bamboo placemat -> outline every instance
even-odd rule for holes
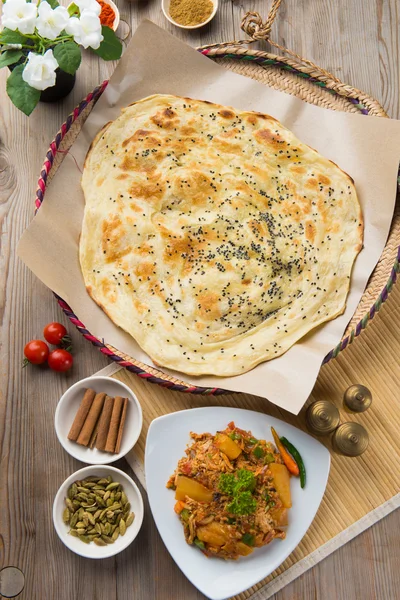
[[[332,464],[327,490],[314,522],[298,547],[272,575],[257,585],[236,597],[237,600],[265,600],[298,576],[400,505],[400,447],[397,434],[400,430],[400,398],[397,392],[400,378],[400,366],[397,359],[400,343],[400,289],[395,289],[391,297],[358,342],[322,368],[312,395],[304,408],[297,417],[276,407],[259,397],[236,393],[217,397],[186,394],[150,385],[126,370],[112,364],[101,372],[123,381],[136,393],[142,406],[144,421],[142,433],[136,446],[127,458],[137,476],[144,485],[143,461],[146,436],[150,422],[160,415],[185,409],[209,405],[239,407],[263,412],[279,418],[305,430],[305,410],[309,403],[318,399],[329,399],[338,406],[343,421],[353,420],[362,423],[368,430],[370,437],[369,449],[359,458],[348,458],[332,453]],[[373,406],[363,415],[350,415],[342,409],[342,398],[344,390],[353,383],[362,383],[368,386],[373,394]],[[330,449],[330,439],[325,437],[319,440]]]

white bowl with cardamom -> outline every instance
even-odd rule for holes
[[[80,461],[91,464],[108,464],[116,461],[126,455],[136,443],[141,433],[143,420],[141,406],[136,396],[126,384],[114,378],[102,376],[91,376],[77,382],[67,389],[59,401],[55,414],[55,430],[60,443],[69,454]],[[111,453],[100,450],[95,447],[83,446],[74,441],[68,440],[68,434],[85,392],[89,387],[97,393],[103,392],[112,397],[119,396],[128,398],[128,404],[119,453]]]
[[[207,19],[199,23],[192,25],[184,25],[178,22],[171,17],[170,10],[171,0],[161,0],[161,7],[165,17],[171,23],[176,26],[180,28],[189,30],[192,29],[196,29],[204,26],[210,22],[214,17],[218,9],[219,0],[210,0],[213,6],[213,10]],[[196,4],[196,0],[192,0],[193,4]]]
[[[53,521],[55,529],[60,539],[70,550],[83,557],[95,559],[104,559],[115,555],[127,548],[137,536],[143,521],[144,510],[142,496],[136,484],[126,473],[113,467],[105,465],[96,465],[82,468],[66,479],[57,492],[53,505]],[[93,542],[87,543],[69,533],[70,525],[64,521],[63,514],[66,507],[66,500],[70,487],[77,481],[81,481],[90,476],[102,478],[112,477],[113,481],[121,484],[131,506],[129,510],[135,514],[132,524],[127,527],[124,535],[119,535],[114,542],[101,546]],[[69,511],[69,516],[72,517],[73,513]]]

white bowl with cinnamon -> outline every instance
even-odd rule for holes
[[[55,416],[55,427],[57,436],[64,449],[72,456],[86,463],[93,464],[109,464],[123,457],[133,448],[139,437],[142,427],[142,410],[138,399],[129,387],[116,379],[100,376],[92,376],[77,382],[64,393],[57,406]]]

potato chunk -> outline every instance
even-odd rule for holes
[[[193,479],[182,475],[179,475],[177,479],[177,484],[175,496],[175,500],[185,500],[186,495],[187,496],[192,499],[199,502],[211,502],[213,498],[213,491],[208,489],[200,483]]]
[[[269,469],[273,477],[274,482],[274,486],[285,508],[291,508],[292,506],[290,484],[290,475],[288,470],[286,466],[282,464],[276,463],[272,463],[269,465]]]
[[[218,433],[215,437],[215,443],[218,448],[231,460],[236,459],[242,452],[240,447],[227,435],[222,433]]]
[[[271,509],[269,510],[270,514],[275,521],[278,528],[279,527],[286,527],[288,524],[288,509],[284,507],[283,508]]]
[[[214,521],[206,525],[197,528],[197,535],[198,539],[205,543],[212,545],[210,546],[221,547],[229,541],[229,529],[222,524]]]

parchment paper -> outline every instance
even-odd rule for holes
[[[173,375],[201,386],[217,387],[259,395],[295,414],[300,410],[312,390],[324,356],[337,344],[362,295],[368,279],[384,247],[393,213],[396,191],[396,178],[400,155],[400,121],[335,112],[307,104],[296,98],[269,88],[248,78],[229,72],[146,20],[138,28],[103,94],[87,120],[71,151],[81,168],[88,148],[96,133],[105,123],[118,117],[121,108],[153,93],[176,94],[215,102],[245,110],[256,110],[272,115],[293,131],[298,138],[332,160],[353,177],[362,206],[365,222],[364,248],[356,260],[345,313],[306,336],[284,355],[238,377],[222,378],[213,376],[191,377],[178,373]],[[72,158],[67,155],[47,190],[43,205],[22,237],[19,246],[19,256],[41,281],[65,300],[92,334],[144,363],[153,364],[132,338],[114,325],[102,310],[94,303],[86,292],[78,260],[78,246],[85,201],[80,186],[80,174]]]

